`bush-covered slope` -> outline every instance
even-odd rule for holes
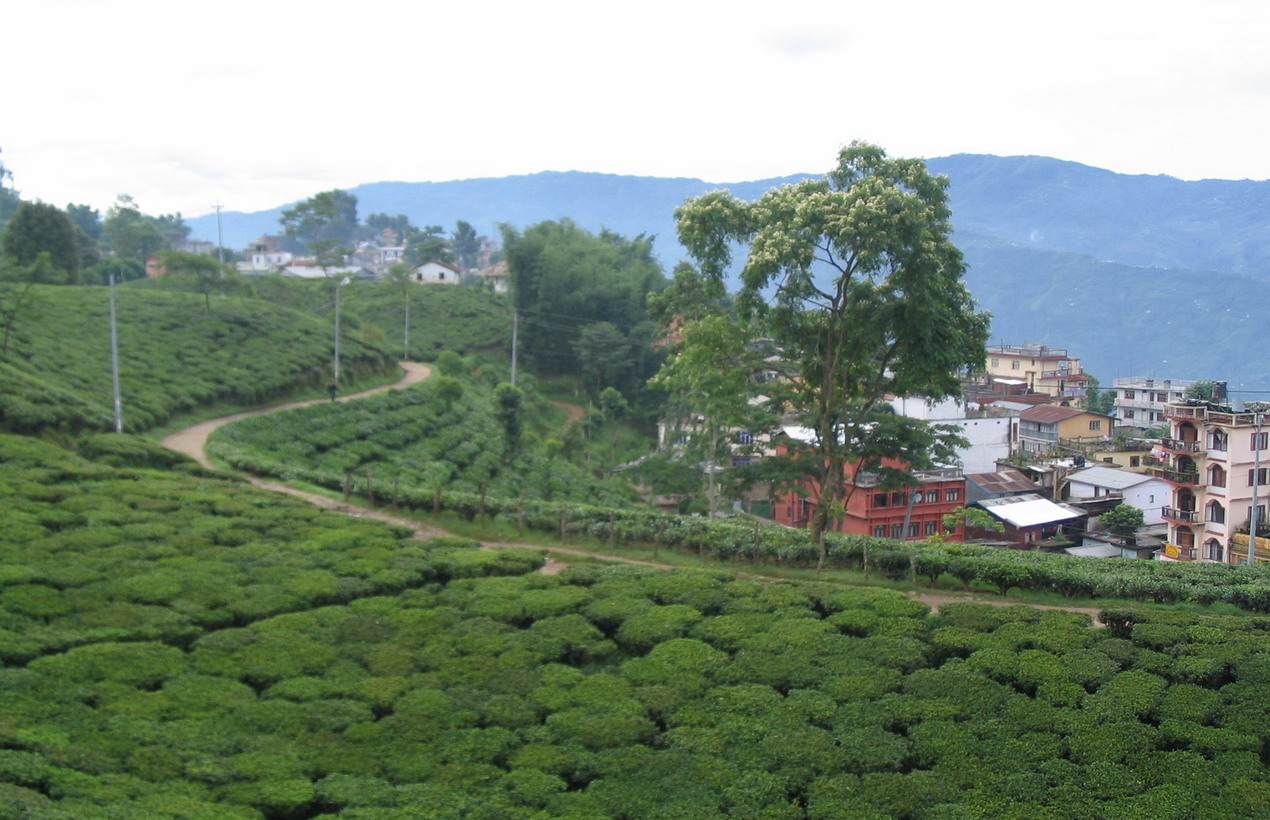
[[[767,583],[717,574],[583,567],[555,577],[533,574],[538,554],[481,552],[463,544],[407,541],[392,527],[343,519],[208,476],[104,466],[29,439],[0,436],[0,497],[0,554],[0,805],[8,815],[37,817],[422,818],[922,818],[1253,817],[1270,802],[1265,740],[1270,734],[1270,655],[1265,618],[1109,613],[1107,631],[1072,613],[958,604],[939,618],[899,593],[821,584]],[[95,447],[127,465],[129,453],[100,440]]]
[[[209,313],[201,296],[142,287],[117,288],[117,307],[121,390],[125,431],[141,431],[163,423],[172,415],[215,402],[255,404],[302,387],[316,387],[330,379],[332,332],[330,321],[286,307],[253,299],[216,299]],[[72,431],[111,429],[113,416],[107,288],[98,287],[42,287],[17,322],[6,357],[0,361],[0,429],[25,433],[53,427]],[[387,346],[369,342],[354,328],[342,336],[341,361],[346,378],[386,370],[396,359]]]
[[[404,390],[390,392],[345,404],[323,404],[282,413],[245,419],[216,430],[209,440],[208,453],[236,468],[290,480],[303,480],[338,490],[350,481],[363,493],[369,478],[380,499],[434,499],[439,505],[441,495],[487,493],[490,497],[556,500],[627,507],[638,499],[619,479],[598,477],[571,461],[561,442],[533,432],[559,436],[560,429],[544,430],[544,407],[557,419],[554,409],[530,393],[516,419],[526,432],[512,441],[496,415],[494,394],[478,375],[468,374],[463,380],[442,376]]]
[[[341,289],[341,317],[348,326],[371,334],[378,330],[380,344],[401,355],[403,348],[404,303],[409,298],[409,351],[411,360],[432,361],[444,349],[462,354],[496,351],[501,356],[509,356],[511,337],[511,304],[506,295],[493,293],[485,288],[412,283],[404,295],[399,285],[386,282],[354,281]],[[248,278],[246,283],[259,299],[319,316],[331,315],[331,296],[321,282],[267,276]]]

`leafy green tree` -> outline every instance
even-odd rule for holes
[[[595,371],[606,371],[616,382],[611,384],[637,403],[637,392],[656,367],[656,355],[651,343],[657,328],[648,315],[647,295],[662,289],[665,283],[659,264],[652,254],[652,240],[642,236],[629,240],[607,231],[596,237],[567,220],[543,222],[519,232],[508,226],[503,227],[503,246],[511,277],[514,304],[520,315],[520,338],[527,357],[537,369],[554,375],[579,373],[581,355],[594,355],[588,377],[603,376]],[[614,347],[626,344],[628,365],[615,371],[610,358]],[[578,344],[586,327],[592,335],[611,343],[603,349]],[[594,326],[606,322],[619,332]]]
[[[100,241],[102,233],[102,224],[99,212],[87,205],[68,204],[65,210],[66,214],[79,230],[77,237],[80,247],[80,264],[81,270],[87,270],[101,261]]]
[[[358,231],[357,198],[346,191],[336,189],[319,193],[283,211],[279,220],[285,235],[310,253],[318,253],[318,243],[327,243],[320,247],[350,246]]]
[[[372,238],[378,238],[385,229],[392,229],[400,242],[405,239],[409,233],[413,229],[407,216],[403,214],[399,214],[391,216],[385,213],[372,213],[365,218],[365,226],[372,235]]]
[[[82,259],[78,229],[65,212],[55,206],[39,202],[22,202],[9,220],[4,230],[2,245],[4,254],[10,257],[20,265],[30,265],[42,254],[47,254],[50,263],[59,270],[64,272],[69,282],[77,281]]]
[[[1123,538],[1131,538],[1144,524],[1144,515],[1140,509],[1122,503],[1100,515],[1099,518],[1108,528],[1112,533]]]
[[[110,209],[102,223],[102,244],[117,257],[133,260],[142,263],[170,245],[169,235],[165,233],[165,228],[157,220],[142,213],[131,196],[122,193]]]
[[[443,235],[443,228],[438,225],[430,225],[420,229],[410,229],[406,235],[407,246],[405,253],[406,262],[410,265],[416,267],[430,261],[447,262],[453,261],[453,255]]]
[[[650,382],[652,387],[666,391],[670,396],[666,412],[672,418],[677,439],[682,439],[691,460],[702,463],[710,512],[714,513],[717,494],[715,488],[716,466],[724,462],[730,452],[729,445],[736,431],[754,432],[775,427],[775,418],[752,400],[759,390],[758,379],[769,367],[760,348],[751,345],[752,333],[745,324],[719,314],[689,322],[681,328],[682,342]]]
[[[508,383],[501,383],[495,389],[494,397],[495,401],[495,414],[503,430],[508,454],[515,452],[519,447],[524,425],[522,414],[523,410],[524,393],[520,389]]]
[[[1093,375],[1089,373],[1086,391],[1086,396],[1083,402],[1084,409],[1097,413],[1107,415],[1111,414],[1114,409],[1116,395],[1114,390],[1100,390],[1100,381]]]
[[[464,220],[458,220],[451,236],[451,247],[460,266],[466,270],[476,266],[480,250],[481,240],[473,226]]]
[[[648,306],[651,316],[665,326],[675,320],[697,320],[707,316],[729,314],[733,306],[721,279],[705,277],[688,262],[680,262],[675,267],[670,284],[662,291],[648,294]]]
[[[579,367],[579,374],[590,384],[592,395],[598,395],[602,388],[614,385],[629,365],[630,359],[629,352],[630,344],[618,327],[610,322],[598,322],[582,327],[575,345],[575,352]]]
[[[12,188],[12,172],[0,161],[0,232],[2,232],[7,222],[17,210],[21,201],[18,192]],[[9,186],[4,185],[9,181]]]
[[[195,291],[204,295],[206,312],[210,313],[210,294],[217,292],[222,292],[237,279],[237,273],[231,266],[220,264],[215,257],[204,254],[195,254],[172,250],[162,253],[161,259],[166,275],[190,280]]]
[[[1194,382],[1188,386],[1185,392],[1185,398],[1203,401],[1209,401],[1213,400],[1215,385],[1214,381],[1204,380]]]
[[[789,456],[800,460],[820,491],[810,530],[825,559],[823,533],[842,512],[850,491],[843,468],[852,462],[870,468],[888,457],[900,457],[918,467],[916,456],[938,443],[927,431],[878,411],[889,394],[937,399],[958,393],[960,373],[982,367],[989,317],[978,311],[963,282],[963,257],[952,241],[946,178],[932,176],[920,160],[891,159],[877,146],[856,142],[840,151],[838,166],[825,177],[775,189],[749,204],[722,190],[690,200],[677,211],[680,238],[708,277],[721,278],[730,263],[733,243],[746,243],[750,252],[741,273],[740,304],[745,315],[757,318],[795,374],[774,397],[785,401],[815,434],[809,446],[792,448]]]

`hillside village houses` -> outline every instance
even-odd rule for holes
[[[296,256],[284,250],[284,238],[280,236],[262,236],[244,250],[244,259],[236,264],[237,271],[247,275],[277,274],[297,278],[322,278],[339,275],[366,280],[378,280],[383,278],[391,266],[405,261],[407,246],[399,240],[393,228],[385,228],[377,240],[360,242],[350,254],[346,265],[323,269],[311,258]],[[506,262],[490,262],[499,249],[489,240],[485,240],[481,247],[480,260],[486,267],[468,272],[456,263],[432,260],[413,267],[412,281],[427,284],[477,284],[498,292],[508,292],[510,283]]]
[[[1116,381],[1116,413],[1108,415],[1083,409],[1089,377],[1066,349],[1033,344],[987,347],[984,372],[967,378],[962,399],[936,403],[901,397],[891,399],[895,411],[904,415],[957,427],[970,444],[958,451],[958,463],[913,475],[920,486],[896,492],[879,492],[876,476],[847,466],[847,477],[856,489],[838,528],[845,532],[899,539],[923,539],[939,531],[941,517],[963,503],[980,507],[1004,524],[1005,533],[959,529],[947,535],[1028,549],[1060,541],[1074,553],[1194,561],[1240,561],[1247,557],[1249,515],[1258,486],[1258,519],[1265,524],[1270,491],[1270,449],[1265,464],[1258,467],[1259,448],[1266,450],[1270,413],[1238,412],[1222,404],[1185,399],[1191,381],[1135,377]],[[1098,534],[1097,515],[1121,503],[1141,509],[1145,525],[1137,544]],[[816,488],[804,481],[800,492],[786,492],[775,499],[773,515],[783,526],[806,527],[814,512]],[[1157,427],[1160,417],[1170,423],[1170,436],[1158,441],[1115,435],[1120,426],[1138,434],[1144,426]],[[776,453],[784,437],[811,434],[789,423],[773,433],[763,449]],[[1270,560],[1270,538],[1258,544],[1257,561]],[[1225,400],[1224,383],[1215,382],[1214,400]]]

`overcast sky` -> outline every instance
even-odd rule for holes
[[[0,50],[0,155],[23,198],[107,208],[119,193],[131,194],[145,213],[204,214],[218,201],[228,210],[255,211],[301,199],[323,190],[385,180],[430,181],[574,170],[733,182],[830,169],[841,146],[857,138],[879,143],[893,156],[937,157],[957,153],[1045,155],[1126,173],[1226,179],[1270,179],[1270,2],[1098,2],[778,0],[774,2],[493,2],[368,0],[339,4],[232,0],[195,4],[153,0],[46,0],[10,4],[0,16],[5,32]]]

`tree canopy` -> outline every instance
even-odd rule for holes
[[[886,412],[882,406],[888,394],[942,399],[959,391],[959,373],[982,366],[988,323],[964,286],[962,254],[952,242],[946,178],[932,176],[921,160],[889,158],[880,147],[856,142],[841,150],[837,167],[824,177],[773,189],[751,204],[719,190],[688,201],[677,212],[680,238],[708,278],[722,279],[736,243],[748,250],[741,272],[740,308],[780,351],[788,377],[766,390],[815,433],[811,444],[791,446],[790,458],[799,459],[820,490],[812,527],[818,541],[849,495],[843,467],[854,462],[867,469],[895,457],[919,469],[941,441],[925,426]]]
[[[283,211],[279,220],[287,237],[300,243],[304,249],[313,252],[317,243],[325,243],[324,247],[332,245],[350,245],[356,236],[359,226],[356,195],[337,189],[319,193]]]
[[[503,244],[512,279],[515,305],[521,316],[520,337],[526,356],[545,372],[554,374],[587,372],[597,392],[610,385],[626,392],[651,375],[653,356],[651,344],[655,328],[648,315],[647,294],[660,290],[666,283],[659,264],[652,254],[652,239],[644,236],[628,239],[606,230],[597,237],[568,220],[543,222],[522,231],[504,225]],[[625,357],[626,367],[616,367],[615,359]]]
[[[20,265],[30,265],[42,254],[47,254],[50,263],[73,281],[77,278],[82,259],[79,230],[65,212],[55,206],[39,202],[22,202],[6,225],[3,234],[3,252]]]

